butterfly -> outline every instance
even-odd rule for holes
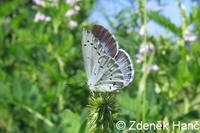
[[[87,77],[87,83],[92,93],[93,91],[104,92],[108,92],[119,91],[130,83],[133,79],[134,74],[134,70],[132,62],[128,53],[126,53],[123,49],[119,49],[118,43],[117,42],[114,37],[107,29],[100,25],[94,25],[91,31],[87,30],[83,27],[82,34],[82,49],[84,64],[85,69]]]

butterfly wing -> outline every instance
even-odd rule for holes
[[[94,74],[89,82],[90,84],[90,82],[94,84],[95,84],[96,90],[99,91],[113,91],[118,90],[124,86],[124,79],[123,74],[119,67],[119,66],[115,60],[106,54],[103,55],[98,58],[98,59],[97,63],[96,63],[92,73]]]
[[[97,52],[97,50],[100,50],[99,45],[99,41],[95,38],[91,32],[85,29],[83,29],[82,34],[82,53],[83,55],[84,65],[87,77],[89,78],[91,76],[92,72],[95,62],[99,56]]]
[[[134,72],[132,63],[128,54],[124,51],[120,49],[120,51],[118,48],[118,44],[114,37],[108,30],[103,27],[99,25],[94,25],[92,30],[91,32],[85,29],[83,29],[82,40],[82,47],[84,60],[84,64],[86,72],[88,79],[88,84],[91,90],[98,91],[114,91],[119,90],[130,83],[132,80]]]
[[[119,50],[116,56],[115,55],[115,59],[119,67],[123,74],[124,80],[124,86],[126,86],[133,80],[134,72],[133,64],[132,63],[129,55],[124,50],[120,49]]]
[[[113,58],[115,58],[113,57],[117,54],[118,50],[118,45],[117,41],[116,41],[114,36],[106,29],[102,26],[98,25],[94,25],[91,32],[92,32],[92,33],[100,42],[103,48],[107,54]]]

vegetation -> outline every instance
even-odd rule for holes
[[[6,1],[0,1],[0,132],[23,132],[27,133],[32,132],[48,132],[52,133],[61,132],[74,132],[85,133],[93,131],[98,132],[97,128],[103,132],[121,132],[117,129],[115,124],[119,121],[124,121],[127,126],[122,132],[128,132],[131,125],[130,121],[140,122],[141,121],[149,123],[153,122],[162,121],[168,122],[177,121],[188,123],[200,122],[200,39],[200,4],[196,4],[192,9],[192,13],[186,14],[185,7],[179,0],[177,0],[182,18],[182,23],[179,27],[159,11],[154,11],[146,10],[146,4],[144,0],[130,1],[130,5],[138,4],[138,8],[127,8],[123,10],[112,20],[106,16],[108,22],[121,47],[130,53],[135,69],[135,74],[133,82],[119,93],[115,94],[100,93],[95,95],[95,97],[91,97],[89,89],[85,83],[76,81],[86,81],[86,77],[84,69],[81,51],[81,32],[83,27],[90,29],[93,25],[86,21],[95,4],[94,0],[85,0],[81,1],[71,0],[62,1],[36,0],[18,0]],[[150,35],[146,29],[150,20],[158,24],[168,32],[171,36],[159,35]],[[110,113],[107,117],[104,109],[109,108]],[[189,132],[198,133],[197,129]],[[178,133],[184,131],[176,130]],[[94,114],[99,115],[95,118]],[[156,132],[152,130],[147,132]]]

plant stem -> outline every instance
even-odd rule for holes
[[[146,119],[146,81],[148,73],[148,68],[150,67],[152,60],[153,52],[151,55],[149,60],[147,62],[147,53],[145,52],[147,52],[145,49],[144,56],[144,63],[143,61],[144,72],[140,81],[139,86],[138,95],[137,97],[138,101],[139,105],[141,103],[142,105],[142,110],[140,110],[139,118],[138,120],[140,121],[142,119],[142,122],[145,123]],[[146,28],[147,15],[146,14],[146,0],[138,0],[139,7],[139,11],[141,19],[141,28],[143,28],[144,29],[143,42],[142,42],[144,45],[147,45]],[[142,118],[141,117],[140,119],[140,114],[142,115]],[[143,133],[146,131],[142,130]],[[140,105],[139,106],[138,104],[138,109],[140,106]],[[146,50],[146,46],[145,47]]]
[[[144,124],[146,120],[145,121],[146,107],[146,83],[147,69],[148,68],[146,64],[146,60],[147,56],[146,58],[147,54],[145,49],[144,55],[144,59],[145,69],[146,77],[145,75],[144,80],[143,85],[144,83],[143,88],[144,86],[143,91],[143,105],[142,103],[143,107],[142,114],[142,120]],[[143,42],[146,46],[146,0],[144,0],[144,5],[143,3],[144,7],[144,25],[143,23],[144,29],[144,38]],[[146,131],[142,130],[143,133]]]

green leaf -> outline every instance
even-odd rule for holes
[[[88,124],[88,120],[86,119],[81,125],[80,130],[79,128],[79,133],[85,133],[86,132],[87,133],[86,130]]]
[[[65,131],[66,132],[73,133],[77,133],[79,131],[80,125],[79,120],[80,122],[80,116],[77,115],[72,112],[71,110],[67,109],[62,113],[62,123],[64,127]]]

